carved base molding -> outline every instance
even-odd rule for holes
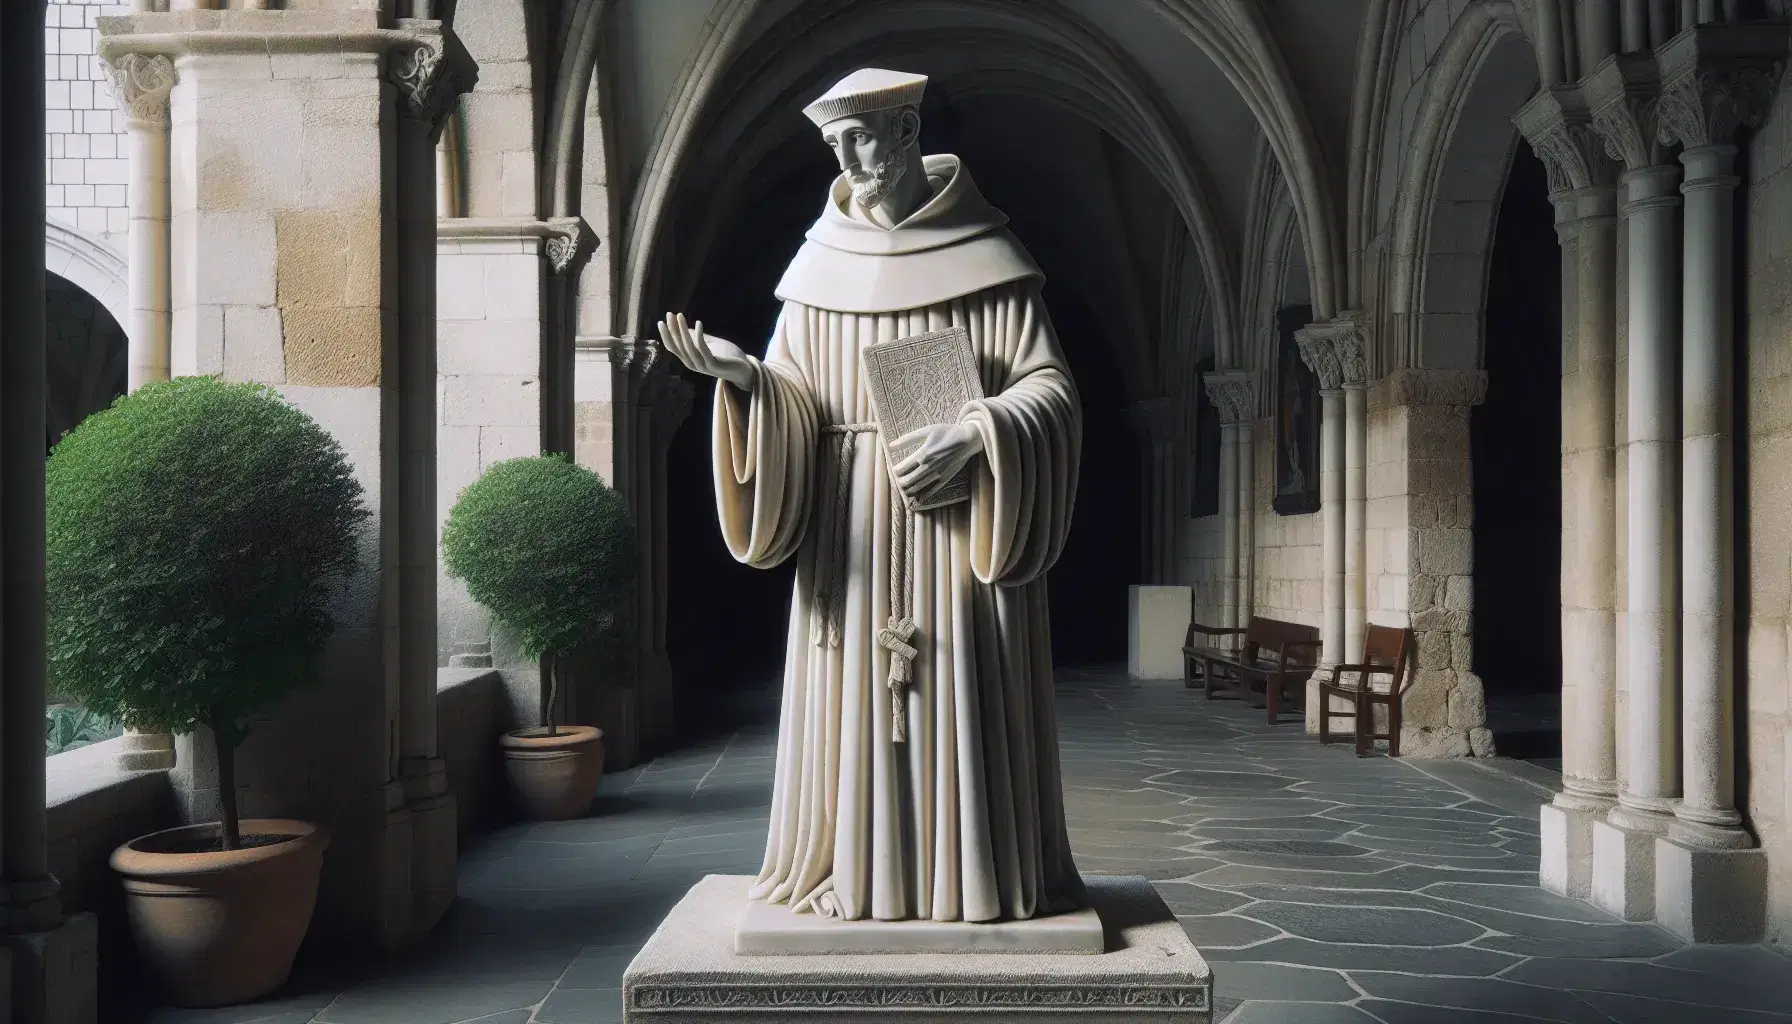
[[[1112,927],[1109,951],[1100,954],[930,953],[745,956],[735,953],[735,931],[747,910],[747,876],[709,876],[694,886],[666,918],[628,968],[623,979],[624,1020],[632,1024],[768,1024],[796,1019],[902,1021],[906,1024],[950,1024],[961,1021],[1076,1021],[1080,1024],[1211,1024],[1212,972],[1149,882],[1138,876],[1090,876],[1085,879],[1092,908]]]

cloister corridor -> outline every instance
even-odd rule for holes
[[[1060,734],[1073,841],[1084,873],[1143,874],[1151,878],[1215,970],[1217,1021],[1233,1024],[1507,1024],[1544,1020],[1571,1024],[1760,1023],[1792,1021],[1792,960],[1760,946],[1686,946],[1652,924],[1622,924],[1586,904],[1537,889],[1537,807],[1553,792],[1549,772],[1505,759],[1426,762],[1354,757],[1348,746],[1321,747],[1291,722],[1268,727],[1258,711],[1227,700],[1208,702],[1176,683],[1130,681],[1115,671],[1059,670]],[[508,826],[462,854],[459,901],[430,944],[401,960],[358,969],[309,950],[287,992],[273,1001],[221,1010],[153,1012],[147,1024],[606,1024],[621,1021],[619,979],[631,956],[686,889],[706,873],[755,873],[764,840],[774,740],[771,694],[762,691],[727,714],[739,724],[681,751],[609,778],[591,816],[579,821]]]

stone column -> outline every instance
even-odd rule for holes
[[[147,381],[168,379],[171,320],[169,229],[169,97],[175,78],[173,61],[163,54],[125,53],[106,67],[125,120],[131,143],[128,197],[130,216],[129,288],[132,316],[129,327],[128,386],[132,391]]]
[[[1241,626],[1247,624],[1254,611],[1255,526],[1257,510],[1257,467],[1254,441],[1257,422],[1255,375],[1245,374],[1238,385],[1241,391],[1237,399],[1236,450],[1234,465],[1236,476],[1238,535],[1236,617]]]
[[[1593,830],[1594,857],[1590,891],[1595,904],[1628,920],[1647,920],[1655,914],[1654,837],[1665,834],[1680,787],[1677,682],[1678,660],[1678,466],[1677,397],[1679,309],[1679,169],[1669,163],[1657,136],[1654,101],[1659,82],[1652,53],[1617,55],[1601,65],[1584,83],[1594,129],[1604,138],[1608,152],[1624,162],[1622,215],[1627,233],[1628,344],[1627,349],[1627,651],[1627,773],[1617,804]]]
[[[1303,359],[1319,378],[1322,403],[1321,472],[1322,519],[1324,528],[1325,596],[1321,662],[1327,665],[1352,662],[1360,657],[1366,612],[1366,442],[1367,430],[1365,318],[1358,311],[1346,311],[1331,320],[1300,328],[1295,335]],[[1307,731],[1319,730],[1317,680],[1309,684]]]
[[[1249,493],[1251,474],[1247,466],[1250,450],[1247,434],[1253,429],[1254,397],[1254,375],[1246,370],[1204,374],[1203,383],[1222,423],[1220,479],[1220,507],[1223,559],[1223,596],[1226,626],[1241,627],[1247,625],[1250,602],[1246,588],[1249,578],[1244,570],[1245,548],[1249,535],[1244,517],[1250,505]]]
[[[617,400],[614,412],[616,479],[612,482],[628,500],[640,547],[640,565],[634,613],[638,642],[635,700],[641,752],[648,755],[663,749],[674,733],[675,698],[669,658],[664,646],[664,623],[666,556],[664,545],[655,543],[664,534],[664,443],[655,436],[665,427],[654,411],[664,392],[669,366],[656,339],[616,338],[610,348]]]
[[[162,54],[124,53],[106,67],[129,132],[131,178],[128,189],[130,224],[129,292],[132,318],[128,333],[127,384],[131,391],[150,381],[169,379],[171,320],[169,229],[169,96],[175,81],[173,60]],[[171,734],[124,730],[117,764],[124,770],[168,769],[174,767],[174,742]]]
[[[436,146],[461,94],[474,86],[477,66],[452,35],[439,35],[439,22],[400,20],[399,27],[415,26],[422,40],[393,50],[388,74],[398,92],[394,177],[396,293],[393,297],[397,323],[396,374],[398,499],[396,504],[398,641],[398,671],[401,685],[398,776],[411,822],[411,931],[419,936],[432,928],[456,897],[458,815],[439,748],[437,709],[438,602],[437,597],[437,229]]]
[[[1691,941],[1758,941],[1763,937],[1766,863],[1735,806],[1734,693],[1734,409],[1733,239],[1735,130],[1759,122],[1777,87],[1785,47],[1784,26],[1772,33],[1732,26],[1705,25],[1679,36],[1658,52],[1663,82],[1658,114],[1662,136],[1684,146],[1681,367],[1681,669],[1683,793],[1664,838],[1656,842],[1656,915],[1662,926]]]
[[[97,1020],[97,928],[92,914],[63,915],[57,879],[49,872],[46,843],[44,709],[46,700],[44,486],[46,392],[44,298],[45,190],[44,1],[19,0],[0,5],[0,98],[7,112],[0,120],[0,683],[0,938],[0,1017],[20,1024],[89,1024]]]
[[[426,931],[454,897],[454,812],[435,747],[435,293],[434,134],[453,96],[470,85],[477,68],[455,38],[436,20],[389,19],[376,8],[335,10],[186,10],[101,18],[101,55],[116,64],[128,53],[160,54],[174,61],[170,138],[171,370],[270,383],[342,441],[376,517],[363,537],[362,569],[331,608],[336,623],[319,685],[282,707],[237,753],[244,816],[287,815],[319,821],[333,834],[316,915],[320,932],[379,948],[403,948]],[[204,810],[210,765],[188,761],[184,743],[176,785],[189,809]],[[324,729],[335,737],[325,748],[305,739]]]
[[[575,461],[604,478],[611,486],[620,488],[621,439],[616,425],[622,414],[619,396],[626,392],[627,374],[619,365],[626,357],[626,343],[622,339],[606,336],[587,336],[576,338],[574,370]],[[578,698],[585,722],[603,729],[606,770],[619,771],[637,762],[640,748],[639,693],[634,681],[597,678],[577,682]],[[644,647],[651,638],[643,638]]]
[[[1158,397],[1133,403],[1129,411],[1133,427],[1142,444],[1141,514],[1143,531],[1140,540],[1141,583],[1155,585],[1171,584],[1175,578],[1174,552],[1176,519],[1173,513],[1174,476],[1175,404],[1172,398]]]
[[[1576,88],[1561,88],[1541,93],[1513,119],[1547,165],[1563,255],[1562,523],[1561,624],[1564,672],[1562,681],[1563,787],[1540,812],[1542,846],[1539,884],[1555,893],[1586,899],[1591,892],[1594,823],[1609,814],[1617,793],[1615,709],[1617,652],[1614,601],[1616,551],[1615,376],[1615,167],[1592,128],[1584,100]]]

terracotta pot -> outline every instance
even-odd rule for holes
[[[109,863],[122,876],[130,922],[139,952],[177,1006],[208,1007],[249,1002],[279,989],[286,981],[314,909],[327,833],[321,827],[293,819],[246,819],[239,822],[242,836],[268,835],[289,837],[279,842],[229,851],[179,852],[194,841],[218,838],[222,825],[214,823],[165,830],[134,839],[113,852]]]
[[[585,816],[594,800],[603,771],[603,731],[591,726],[560,726],[552,737],[541,727],[509,732],[501,737],[507,777],[525,815],[536,820],[567,820]]]

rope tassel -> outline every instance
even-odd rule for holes
[[[890,654],[890,670],[887,683],[892,695],[892,741],[896,743],[906,742],[906,691],[912,679],[912,664],[918,652],[909,642],[917,628],[911,616],[898,617],[892,615],[887,626],[877,632],[877,643]]]

